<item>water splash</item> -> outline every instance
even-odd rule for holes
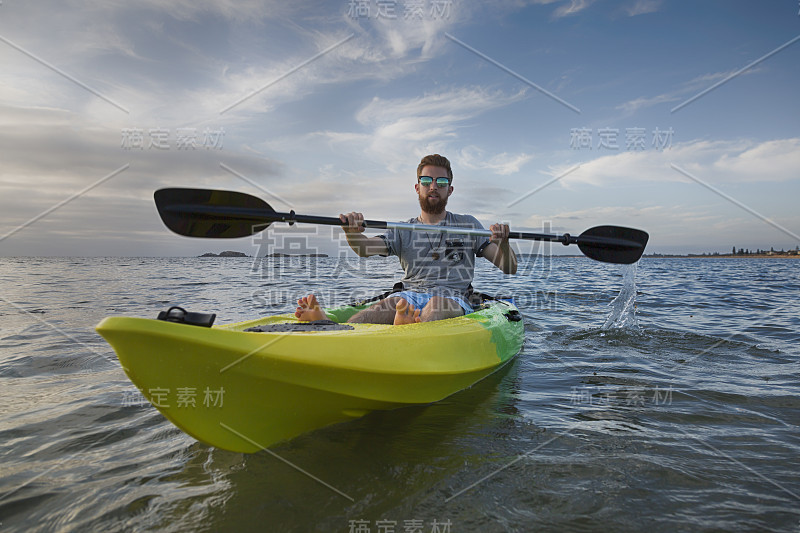
[[[638,324],[636,313],[636,290],[635,277],[638,263],[627,265],[622,265],[623,282],[620,292],[616,297],[609,305],[612,309],[602,328],[603,330],[637,328]]]

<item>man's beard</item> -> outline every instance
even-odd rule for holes
[[[419,196],[419,201],[422,211],[428,214],[435,215],[442,214],[445,210],[447,203],[448,198],[439,196],[435,203],[436,204],[431,204],[427,196]]]

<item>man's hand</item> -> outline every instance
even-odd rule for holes
[[[490,231],[492,231],[492,235],[490,241],[499,245],[503,243],[508,241],[509,231],[509,225],[497,223],[490,226]]]
[[[363,224],[364,220],[363,214],[358,212],[353,212],[346,214],[340,214],[339,216],[348,244],[359,257],[368,257],[374,255],[387,255],[388,252],[385,241],[379,237],[368,237],[364,235],[365,227]]]
[[[517,263],[516,256],[509,243],[509,225],[497,223],[490,226],[490,230],[493,234],[490,238],[490,244],[484,249],[483,256],[489,260],[499,268],[506,274],[515,274],[517,269]]]
[[[352,212],[345,215],[340,213],[339,217],[343,224],[347,224],[342,229],[347,233],[361,233],[365,231],[365,228],[363,224],[364,218],[363,214],[358,212]]]

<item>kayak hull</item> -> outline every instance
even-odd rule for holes
[[[501,367],[519,352],[524,338],[523,326],[513,305],[499,301],[469,315],[441,321],[401,326],[370,324],[352,324],[352,329],[309,331],[244,332],[247,328],[297,322],[293,315],[279,315],[241,323],[208,328],[157,320],[123,317],[107,317],[96,328],[116,352],[126,374],[148,400],[175,425],[198,440],[226,450],[251,453],[319,427],[358,418],[370,412],[438,401],[471,385]]]

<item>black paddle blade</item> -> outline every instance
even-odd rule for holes
[[[264,201],[251,195],[232,191],[183,188],[167,188],[158,190],[154,194],[157,208],[163,222],[172,231],[182,236],[209,238],[235,238],[249,236],[265,229],[275,219],[269,215],[276,212]]]
[[[620,264],[632,264],[639,260],[643,254],[649,237],[648,233],[637,229],[613,226],[598,226],[587,230],[577,237],[577,243],[580,249],[586,256],[599,261]]]

